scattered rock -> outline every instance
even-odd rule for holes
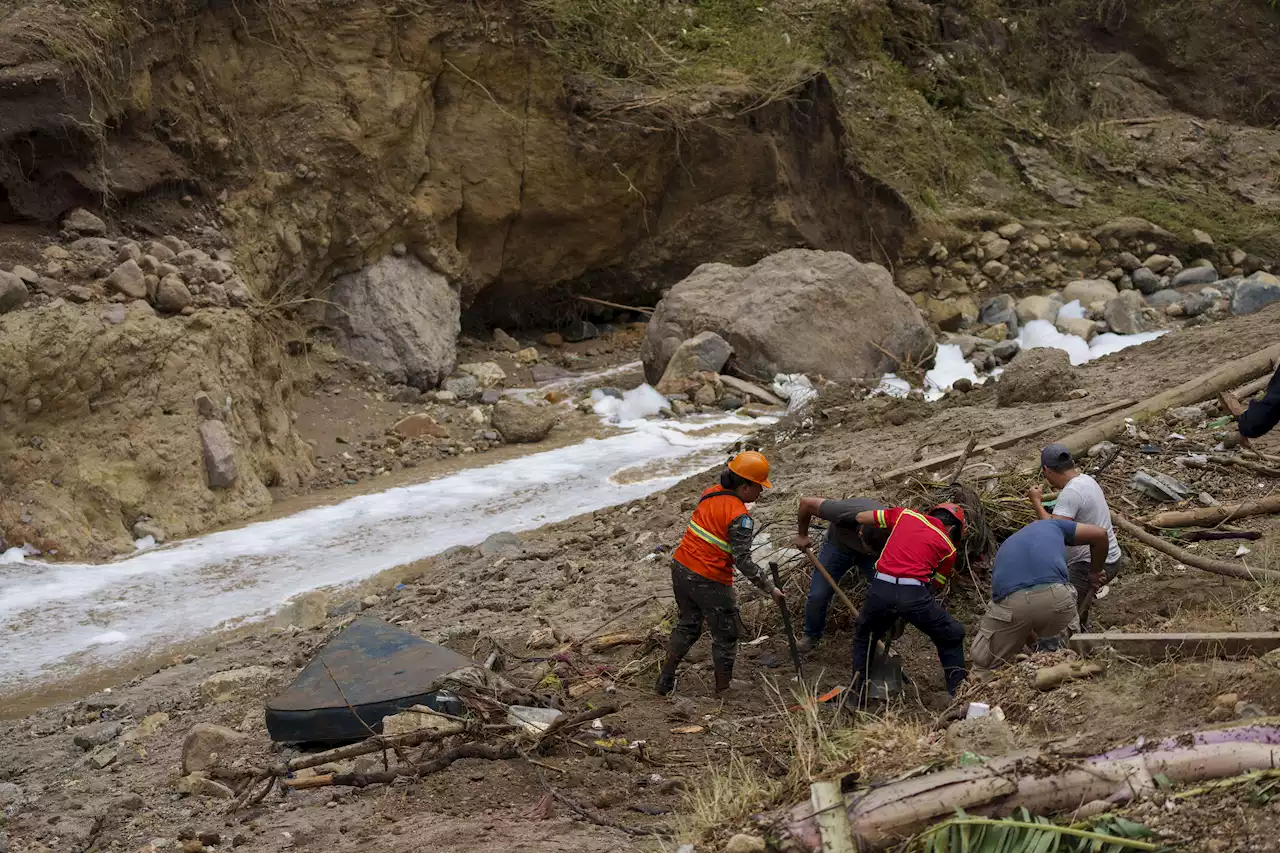
[[[1127,272],[1131,273],[1142,267],[1142,262],[1134,254],[1127,252],[1122,252],[1116,258],[1116,263],[1119,268]]]
[[[1066,353],[1055,348],[1038,348],[1020,352],[1008,365],[997,383],[997,404],[1002,407],[1024,402],[1053,402],[1067,399],[1070,392],[1078,386],[1074,370]]]
[[[1094,322],[1087,319],[1074,317],[1068,318],[1058,317],[1055,327],[1064,334],[1079,336],[1087,342],[1092,340],[1096,333],[1096,326]]]
[[[294,626],[303,630],[312,630],[323,626],[328,613],[328,599],[321,591],[314,591],[294,598],[278,611],[273,621],[276,627],[287,628]]]
[[[24,796],[22,788],[16,784],[11,782],[0,782],[0,808],[18,803],[22,801]]]
[[[1136,291],[1124,291],[1108,302],[1104,310],[1104,317],[1111,330],[1119,334],[1134,334],[1147,330],[1147,322],[1143,313],[1145,302],[1141,294]]]
[[[1154,292],[1149,295],[1146,300],[1147,305],[1158,310],[1163,310],[1169,306],[1183,301],[1185,295],[1178,291],[1170,289],[1162,289]]]
[[[498,556],[518,554],[523,548],[523,542],[517,534],[505,531],[489,535],[478,547],[481,556],[491,559]]]
[[[897,270],[896,281],[897,286],[906,293],[911,294],[928,291],[933,286],[933,275],[927,267],[909,267]]]
[[[193,300],[191,292],[184,281],[178,275],[167,275],[160,281],[156,291],[155,303],[158,308],[166,313],[175,314],[179,313],[192,304]]]
[[[40,280],[39,274],[27,267],[19,264],[12,267],[12,274],[15,275],[26,284],[31,285],[37,284]]]
[[[464,373],[450,376],[441,383],[441,389],[454,394],[457,398],[467,400],[471,399],[479,394],[479,383],[476,376]]]
[[[132,299],[146,299],[147,293],[145,274],[136,261],[130,259],[122,263],[107,277],[105,284],[110,291],[121,293]]]
[[[517,363],[527,365],[531,365],[537,363],[540,358],[538,350],[534,347],[529,347],[520,350],[513,355]]]
[[[492,425],[508,443],[527,443],[539,441],[547,435],[557,422],[558,416],[554,408],[549,406],[534,406],[503,400],[494,406],[492,417]]]
[[[765,840],[761,837],[743,833],[732,835],[724,849],[724,853],[765,853],[767,848]]]
[[[1108,455],[1115,451],[1116,447],[1114,443],[1107,441],[1103,441],[1092,446],[1088,449],[1087,454],[1090,458],[1095,458],[1104,455]]]
[[[987,243],[983,248],[985,258],[989,260],[998,260],[1006,255],[1010,247],[1010,242],[1002,238],[998,238]]]
[[[499,348],[509,353],[516,353],[523,348],[521,344],[501,328],[495,328],[492,334],[494,344]]]
[[[481,387],[493,387],[500,386],[505,383],[507,377],[502,368],[494,362],[476,362],[457,365],[458,372],[474,377]]]
[[[1010,294],[1001,294],[987,300],[983,303],[979,312],[979,322],[985,325],[992,326],[1003,324],[1010,330],[1016,331],[1018,327],[1018,320],[1016,312],[1016,300]]]
[[[565,341],[562,335],[556,332],[550,332],[542,335],[538,340],[545,346],[555,348],[559,348],[563,346]]]
[[[556,647],[559,644],[554,631],[551,627],[542,627],[533,631],[526,642],[527,649],[548,649]]]
[[[206,701],[222,701],[238,697],[261,697],[274,677],[273,670],[263,666],[250,666],[250,667],[220,672],[210,676],[201,682],[199,689],[201,698]]]
[[[1169,231],[1144,219],[1136,217],[1122,217],[1102,225],[1093,232],[1094,238],[1103,243],[1110,239],[1116,240],[1120,243],[1128,245],[1138,241],[1162,244],[1172,244],[1177,238]]]
[[[105,768],[116,762],[119,756],[119,747],[114,744],[104,744],[91,750],[87,758],[88,763],[92,766],[100,770]]]
[[[1026,229],[1022,224],[1015,222],[998,227],[995,232],[1002,238],[1008,240],[1012,240],[1023,234]]]
[[[989,715],[955,722],[947,730],[945,739],[948,748],[957,753],[970,752],[986,757],[993,757],[1007,754],[1017,749],[1012,731],[1007,722]]]
[[[138,736],[145,737],[152,735],[159,731],[164,725],[168,723],[170,718],[168,713],[162,712],[157,712],[146,716],[140,721],[136,731]]]
[[[1104,302],[1118,295],[1119,291],[1112,282],[1104,280],[1078,280],[1070,283],[1062,290],[1062,297],[1066,302],[1077,301],[1084,307],[1088,308],[1097,302]]]
[[[106,722],[86,726],[77,731],[73,738],[73,743],[82,750],[89,750],[106,744],[118,737],[121,733],[123,728],[121,722]]]
[[[1273,275],[1263,272],[1257,272],[1237,285],[1231,299],[1230,306],[1231,313],[1238,316],[1254,313],[1271,304],[1280,300],[1280,279]]]
[[[1144,294],[1150,294],[1156,292],[1164,286],[1161,277],[1146,267],[1140,267],[1131,274],[1132,281],[1135,288],[1140,292]]]
[[[699,373],[708,372],[718,374],[732,353],[732,348],[721,336],[711,331],[703,331],[681,343],[674,351],[656,387],[658,391],[665,394],[682,392],[684,382]]]
[[[149,536],[158,544],[163,544],[166,540],[166,536],[164,530],[152,520],[138,520],[132,527],[131,532],[135,539],[143,539]]]
[[[218,420],[206,420],[197,425],[202,442],[204,462],[209,489],[225,489],[233,485],[238,478],[238,470],[235,459],[235,445],[224,423]]]
[[[1220,295],[1216,291],[1209,293],[1201,292],[1188,295],[1182,303],[1183,314],[1187,317],[1195,317],[1205,313],[1213,307]]]
[[[415,413],[400,420],[392,428],[393,432],[405,438],[417,438],[425,436],[440,438],[447,438],[449,434],[448,429],[438,423],[431,415],[424,413]]]
[[[27,301],[29,294],[26,284],[16,274],[0,271],[0,314],[4,314],[21,306]]]
[[[106,223],[98,216],[83,208],[76,208],[63,219],[62,224],[63,229],[82,235],[100,237],[106,234],[107,230]]]
[[[943,332],[955,332],[976,322],[979,312],[971,297],[965,295],[941,300],[932,298],[928,299],[926,303],[926,313],[929,320],[937,325]]]
[[[199,723],[192,727],[183,740],[181,761],[183,776],[204,771],[215,765],[221,756],[229,764],[239,750],[248,739],[246,735],[225,727],[208,723]]]
[[[1218,275],[1214,267],[1194,266],[1177,273],[1171,280],[1171,286],[1175,288],[1191,285],[1197,285],[1212,284],[1218,280]]]
[[[668,291],[648,323],[641,351],[647,382],[658,383],[676,350],[686,340],[703,331],[717,332],[733,349],[734,355],[746,371],[760,376],[800,372],[841,380],[879,374],[894,367],[895,360],[872,345],[872,340],[897,356],[919,361],[934,352],[934,337],[912,299],[895,286],[889,272],[877,264],[862,264],[843,252],[791,249],[768,256],[749,268],[717,263],[704,264]]]
[[[588,321],[579,319],[572,322],[562,330],[561,335],[567,341],[576,343],[600,337],[600,331],[596,325]]]
[[[1155,254],[1150,256],[1143,262],[1143,266],[1153,273],[1158,274],[1162,273],[1169,269],[1174,263],[1174,258],[1165,255]]]
[[[1198,229],[1192,229],[1192,243],[1195,248],[1202,250],[1208,250],[1214,248],[1214,239],[1207,233]]]
[[[1020,344],[1015,340],[1005,340],[996,344],[992,351],[992,353],[998,361],[1002,363],[1007,362],[1015,357],[1020,350]]]
[[[223,799],[232,799],[235,795],[231,788],[207,777],[203,772],[196,772],[183,777],[177,782],[177,790],[179,794],[189,796],[204,796]]]
[[[1055,294],[1051,296],[1037,295],[1025,297],[1018,302],[1015,311],[1019,323],[1024,325],[1035,320],[1041,320],[1051,323],[1055,322],[1059,311],[1063,303],[1061,295]]]

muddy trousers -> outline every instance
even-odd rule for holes
[[[668,662],[681,660],[702,634],[704,621],[711,635],[713,664],[717,673],[731,673],[735,662],[739,635],[739,617],[735,592],[731,585],[722,584],[702,576],[673,561],[671,567],[673,591],[678,610],[677,623],[668,640]]]
[[[998,601],[992,601],[986,610],[970,649],[970,658],[974,666],[983,669],[992,669],[1007,663],[1024,650],[1033,636],[1043,640],[1065,635],[1076,623],[1077,615],[1076,591],[1071,584],[1045,584],[1014,591]]]
[[[964,628],[943,606],[926,586],[897,584],[874,578],[868,585],[867,598],[857,617],[852,656],[854,684],[864,684],[873,638],[887,633],[899,617],[927,635],[937,648],[948,693],[954,694],[967,675],[963,648]]]
[[[1076,602],[1080,623],[1080,630],[1086,630],[1088,625],[1090,608],[1096,597],[1096,590],[1092,587],[1091,574],[1091,564],[1087,560],[1070,564],[1068,568],[1071,585],[1075,588],[1077,598]],[[1118,560],[1104,565],[1105,582],[1109,584],[1117,577],[1124,565],[1125,558],[1123,554]]]

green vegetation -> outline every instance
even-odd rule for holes
[[[928,830],[908,848],[923,853],[1001,853],[1005,851],[1026,851],[1030,853],[1121,853],[1134,850],[1155,851],[1168,848],[1149,840],[1154,834],[1141,824],[1118,817],[1105,818],[1089,828],[1059,826],[1042,817],[1033,817],[1024,809],[1019,809],[1011,819],[973,818],[957,808],[957,816]]]

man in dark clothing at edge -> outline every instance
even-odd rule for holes
[[[873,526],[857,524],[857,513],[887,509],[884,504],[869,498],[852,498],[841,500],[807,496],[799,499],[798,532],[793,546],[802,551],[812,547],[809,529],[810,520],[815,516],[830,523],[827,534],[817,557],[837,584],[855,564],[869,581],[874,575],[876,559],[880,554],[888,537],[888,531]],[[836,591],[820,572],[814,571],[805,606],[803,636],[796,645],[801,653],[809,653],[819,644],[824,632],[829,606]]]
[[[964,629],[935,596],[935,592],[945,588],[954,569],[957,547],[963,540],[965,514],[961,506],[946,502],[933,508],[927,515],[902,507],[857,513],[856,523],[890,530],[889,536],[868,587],[866,600],[857,617],[852,655],[854,695],[861,701],[866,685],[866,673],[871,641],[888,631],[897,619],[902,618],[926,634],[937,648],[948,692],[953,695],[966,677],[964,650]]]
[[[768,462],[762,454],[748,450],[735,456],[721,475],[719,485],[708,488],[702,494],[671,564],[673,590],[678,609],[678,621],[668,640],[667,655],[655,688],[660,695],[670,694],[675,687],[677,666],[702,633],[704,620],[711,634],[716,696],[721,697],[730,689],[739,633],[738,607],[733,587],[735,569],[785,607],[785,597],[750,556],[755,527],[746,505],[757,501],[764,488],[770,488]]]
[[[1237,425],[1240,436],[1246,439],[1259,438],[1280,423],[1280,369],[1278,369],[1270,381],[1262,397],[1251,402],[1245,412],[1238,417]]]

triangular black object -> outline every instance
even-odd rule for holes
[[[266,724],[272,740],[283,742],[320,742],[358,740],[369,736],[367,725],[380,732],[382,718],[418,704],[453,713],[457,706],[446,706],[436,694],[441,677],[460,669],[478,666],[471,659],[374,618],[359,618],[321,648],[289,688],[266,704]]]

